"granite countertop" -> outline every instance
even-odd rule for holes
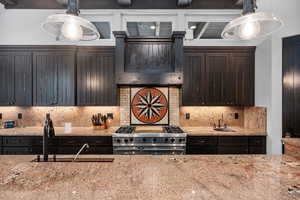
[[[0,199],[11,200],[19,199],[32,200],[61,199],[65,200],[72,199],[84,199],[91,200],[95,199],[108,200],[146,200],[150,199],[157,200],[198,200],[202,199],[217,200],[295,200],[300,199],[300,162],[288,156],[253,155],[191,156],[112,156],[116,160],[111,163],[39,163],[29,162],[35,157],[31,156],[17,156],[0,156]]]
[[[237,132],[226,132],[214,131],[212,127],[180,127],[190,136],[265,136],[268,134],[264,131],[253,129],[245,129],[238,127],[231,127]],[[56,136],[111,136],[119,127],[111,127],[107,129],[99,130],[95,130],[91,127],[72,127],[72,131],[70,133],[66,133],[64,127],[55,127],[55,132]],[[0,136],[13,135],[22,135],[27,136],[25,135],[31,136],[31,135],[35,136],[43,135],[43,127],[27,127],[25,128],[2,129],[0,129]]]
[[[63,127],[55,127],[55,135],[58,136],[112,136],[112,133],[116,131],[118,127],[111,127],[107,129],[95,130],[91,127],[72,127],[72,129],[70,133],[65,132],[65,128]],[[11,135],[38,136],[42,136],[43,134],[43,127],[28,127],[24,128],[20,128],[4,129],[0,129],[0,136]]]
[[[267,136],[267,132],[260,129],[246,129],[239,127],[229,127],[229,128],[234,130],[237,132],[228,132],[216,131],[211,127],[182,127],[183,130],[190,136]]]
[[[283,138],[282,141],[283,143],[298,147],[300,148],[300,138]]]

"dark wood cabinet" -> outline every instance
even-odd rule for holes
[[[300,137],[300,88],[299,82],[300,78],[300,35],[296,36],[290,37],[283,39],[283,63],[282,69],[283,73],[282,82],[283,88],[282,95],[283,93],[282,106],[282,110],[283,132],[282,134],[284,138],[287,131],[294,137]]]
[[[212,48],[196,47],[185,47],[185,54],[184,81],[182,96],[182,105],[187,106],[254,106],[254,47],[225,48],[217,47]]]
[[[205,104],[208,105],[221,105],[228,104],[226,105],[231,105],[235,102],[230,101],[229,103],[228,95],[230,97],[228,93],[226,92],[232,90],[231,85],[225,85],[228,84],[227,80],[229,79],[230,73],[228,70],[229,66],[229,59],[228,54],[222,53],[207,53],[205,57],[206,75],[206,83],[207,89],[206,100]]]
[[[32,106],[32,58],[30,52],[24,52],[16,50],[10,49],[12,50],[1,49],[0,52],[0,94],[1,92],[0,99],[0,106]]]
[[[184,76],[185,76],[183,84],[183,88],[182,101],[183,105],[187,106],[200,105],[205,105],[207,101],[207,98],[206,100],[208,90],[207,86],[206,75],[205,54],[203,53],[186,53],[185,56]]]
[[[85,143],[89,144],[90,148],[84,150],[81,154],[113,154],[112,143],[112,136],[58,136],[49,140],[49,150],[50,154],[76,154],[79,150]],[[1,154],[6,155],[27,155],[42,154],[42,136],[2,136],[0,139],[1,144],[0,149]]]
[[[239,137],[233,136],[219,137],[218,150],[218,154],[248,154],[248,137],[244,136]]]
[[[96,48],[88,47],[82,47],[78,49],[77,64],[77,105],[82,106],[114,106],[118,105],[117,96],[117,87],[115,81],[114,54],[114,48],[110,47],[94,47]]]
[[[266,154],[266,136],[187,136],[187,154]]]
[[[254,69],[254,53],[255,52],[251,51],[250,52],[244,53],[231,53],[230,56],[230,74],[232,74],[231,78],[227,81],[232,84],[231,85],[229,88],[231,87],[233,92],[230,95],[235,98],[231,100],[236,103],[235,104],[235,105],[242,106],[254,106],[254,76],[255,78]]]
[[[71,106],[75,105],[75,50],[64,50],[57,49],[53,50],[43,50],[37,51],[33,53],[33,106]]]
[[[186,153],[189,154],[217,154],[217,147],[218,137],[210,136],[188,136],[187,138],[187,142]]]

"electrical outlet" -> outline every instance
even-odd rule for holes
[[[190,118],[190,113],[186,113],[185,119],[186,118],[188,121]]]
[[[239,113],[234,113],[234,119],[239,119]]]

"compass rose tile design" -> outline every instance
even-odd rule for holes
[[[168,124],[168,88],[131,88],[131,124]]]

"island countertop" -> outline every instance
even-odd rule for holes
[[[236,132],[228,132],[214,131],[212,127],[180,127],[190,136],[265,136],[268,134],[264,131],[255,129],[246,129],[239,127],[232,127]],[[55,132],[56,136],[111,136],[119,127],[111,127],[107,129],[95,130],[91,127],[72,127],[71,132],[67,133],[63,127],[55,127]],[[25,128],[0,129],[0,136],[9,136],[13,135],[28,136],[43,136],[43,127],[27,127]]]
[[[37,199],[41,200],[46,199],[73,199],[130,200],[146,200],[150,199],[159,200],[199,200],[203,199],[216,200],[293,200],[300,199],[300,162],[287,156],[240,155],[234,156],[230,155],[224,156],[169,156],[111,156],[116,159],[111,163],[45,163],[29,162],[35,157],[31,156],[0,156],[0,199],[10,200],[21,199],[30,200]]]

